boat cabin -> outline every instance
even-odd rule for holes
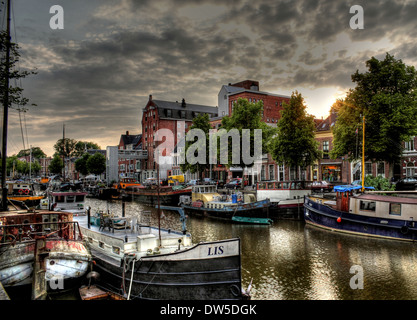
[[[336,201],[334,209],[341,211],[373,217],[403,220],[417,220],[417,198],[413,198],[401,196],[390,196],[371,193],[353,193],[356,191],[360,190],[362,186],[335,186],[336,196]],[[371,187],[364,187],[367,189],[375,189]]]
[[[67,211],[77,213],[84,212],[85,199],[87,194],[86,192],[51,192],[48,198],[50,199],[45,199],[41,200],[41,209],[50,209],[54,211]]]
[[[23,182],[7,182],[8,195],[14,195],[12,196],[21,195],[33,195],[33,188],[31,183]]]
[[[240,192],[230,195],[222,195],[217,192],[217,187],[214,185],[197,185],[192,187],[192,202],[194,203],[198,202],[202,203],[202,206],[206,208],[217,209],[221,209],[227,207],[232,207],[236,206],[241,203],[249,203],[256,202],[256,195],[248,193],[244,194]]]
[[[213,201],[214,196],[215,197],[220,197],[220,195],[217,191],[217,189],[215,185],[194,185],[196,186],[192,186],[192,202],[201,201],[204,203],[211,201]]]
[[[267,182],[259,182],[257,185],[257,197],[258,201],[266,199],[270,199],[271,203],[278,202],[284,200],[302,198],[306,195],[311,194],[311,189],[312,181],[269,181]]]

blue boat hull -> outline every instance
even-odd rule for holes
[[[353,234],[392,239],[410,241],[415,241],[417,238],[417,230],[415,222],[407,220],[392,219],[372,217],[335,210],[323,204],[318,203],[305,196],[304,207],[304,216],[306,223],[331,230],[341,232]]]

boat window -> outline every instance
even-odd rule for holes
[[[104,243],[101,241],[99,241],[99,247],[103,249],[104,249]]]
[[[87,237],[89,243],[93,243],[93,238],[89,237]]]
[[[297,182],[296,185],[296,187],[294,188],[298,189],[302,189],[302,185],[301,182]]]
[[[289,187],[287,182],[283,182],[282,184],[282,188],[284,189],[288,189],[288,187]]]
[[[273,182],[269,182],[268,185],[268,189],[274,189],[274,183]]]
[[[84,200],[84,195],[77,195],[76,198],[76,202],[83,202]]]
[[[360,210],[364,210],[375,211],[376,203],[371,201],[360,201]]]
[[[67,201],[67,203],[74,202],[75,197],[73,196],[69,196],[68,194],[67,199],[66,203]]]
[[[115,246],[112,246],[112,252],[119,255],[120,253],[120,248]]]
[[[60,203],[61,202],[65,202],[65,197],[63,196],[56,196],[55,199],[56,199],[55,202]]]
[[[295,189],[295,184],[293,181],[290,185],[291,190],[292,189]]]
[[[266,185],[265,183],[259,183],[259,189],[265,189]]]
[[[389,213],[393,215],[399,215],[400,217],[401,213],[401,204],[399,203],[390,203],[390,211]]]

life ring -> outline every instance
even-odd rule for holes
[[[29,189],[25,189],[24,192],[27,196],[28,195],[30,191]]]
[[[24,191],[25,190],[21,189],[17,192],[21,195],[22,195]]]

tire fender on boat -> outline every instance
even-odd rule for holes
[[[400,230],[403,235],[404,233],[404,235],[408,233],[409,229],[408,226],[404,225],[405,226],[402,226]]]
[[[230,290],[233,295],[233,296],[237,297],[241,295],[241,291],[238,286],[234,284],[235,285],[231,285],[230,288]]]

